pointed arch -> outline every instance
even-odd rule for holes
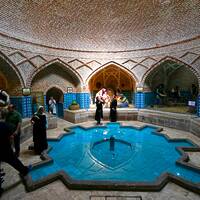
[[[25,83],[25,82],[22,75],[21,74],[19,70],[15,65],[5,54],[0,51],[0,60],[2,60],[6,65],[10,67],[17,77],[19,81],[22,88],[26,86]]]
[[[124,95],[128,98],[129,102],[132,102],[132,97],[134,90],[135,92],[136,84],[136,80],[138,81],[137,79],[129,70],[122,66],[114,62],[109,62],[101,67],[93,73],[90,76],[86,81],[87,86],[89,91],[90,91],[92,100],[94,101],[96,93],[103,87],[107,88],[108,95],[111,96],[116,93],[124,93]]]
[[[32,83],[35,77],[42,71],[52,66],[52,65],[56,65],[60,67],[65,71],[71,76],[72,76],[77,85],[82,84],[83,80],[79,73],[69,65],[60,59],[58,58],[53,60],[52,60],[46,63],[35,70],[33,74],[29,77],[27,85],[30,87],[32,86]]]
[[[55,86],[50,86],[47,88],[46,89],[44,92],[44,95],[46,95],[48,91],[54,88],[58,90],[60,90],[64,95],[65,92],[62,88],[57,85],[53,85]]]
[[[200,85],[200,76],[199,72],[195,69],[194,70],[193,66],[189,65],[182,61],[174,57],[169,56],[162,58],[162,59],[153,65],[152,66],[149,70],[146,71],[141,80],[141,85],[144,86],[145,81],[148,76],[152,71],[158,67],[163,63],[167,61],[172,61],[178,64],[183,65],[187,67],[189,68],[187,69],[190,69],[197,78],[199,87]]]
[[[91,73],[85,81],[85,84],[88,84],[92,77],[100,71],[105,68],[111,65],[115,66],[121,69],[127,73],[133,78],[137,85],[138,81],[138,80],[136,76],[128,69],[122,65],[119,64],[115,62],[111,61],[112,62],[109,62],[101,66],[97,69]]]

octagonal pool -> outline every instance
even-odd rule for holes
[[[181,139],[171,140],[165,136],[156,132],[157,131],[156,127],[146,126],[140,129],[135,128],[131,126],[122,126],[118,123],[107,123],[106,126],[96,127],[97,126],[86,129],[78,126],[71,128],[71,133],[65,134],[60,138],[48,141],[49,145],[52,148],[48,151],[48,155],[54,162],[47,162],[44,164],[40,164],[34,167],[30,174],[31,180],[33,182],[40,182],[44,179],[47,180],[49,175],[52,179],[52,175],[62,171],[66,174],[66,177],[70,180],[76,181],[84,183],[84,181],[97,184],[104,182],[107,186],[107,182],[114,183],[134,183],[134,185],[141,184],[153,184],[162,179],[162,181],[168,177],[190,185],[200,187],[200,169],[187,164],[188,157],[184,150],[191,149],[200,149],[194,144],[188,140]]]

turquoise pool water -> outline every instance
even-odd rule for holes
[[[176,151],[176,147],[182,146],[187,147],[191,147],[194,145],[186,140],[174,141],[168,141],[165,137],[155,134],[156,128],[152,127],[146,127],[140,130],[133,127],[124,127],[117,123],[109,123],[104,127],[95,127],[86,130],[80,127],[71,128],[75,134],[64,135],[61,140],[55,141],[48,140],[48,142],[52,149],[48,154],[54,162],[37,168],[32,170],[30,174],[34,182],[58,171],[63,170],[72,178],[76,180],[94,180],[117,181],[140,182],[151,182],[156,180],[163,173],[168,172],[174,175],[181,177],[186,180],[195,183],[200,183],[200,172],[176,164],[176,162],[181,156],[180,152]],[[110,150],[110,139],[111,135],[115,138],[114,149]]]

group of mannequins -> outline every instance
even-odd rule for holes
[[[181,94],[181,90],[179,86],[177,85],[168,90],[167,91],[164,85],[165,84],[161,84],[157,86],[155,90],[156,100],[156,104],[159,105],[167,105],[167,102],[170,101],[174,102],[175,103],[181,103],[181,101],[183,101],[182,95]],[[196,100],[198,93],[198,89],[196,85],[194,84],[192,84],[190,89],[188,92],[187,90],[188,96],[186,99],[186,100],[195,101],[197,101]]]
[[[113,122],[117,121],[117,107],[128,107],[128,101],[126,97],[122,94],[118,92],[115,92],[112,96],[108,95],[108,90],[104,88],[103,88],[98,92],[96,94],[95,99],[96,107],[95,120],[97,121],[97,125],[101,124],[101,120],[103,117],[103,108],[104,106],[108,108],[109,106],[110,110],[110,117],[109,117],[111,122]]]

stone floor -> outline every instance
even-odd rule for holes
[[[3,166],[5,173],[6,171],[5,182],[3,183],[3,187],[5,190],[1,198],[3,200],[22,200],[20,199],[29,200],[39,199],[42,200],[106,200],[169,200],[199,200],[200,196],[177,185],[173,183],[169,183],[159,192],[133,192],[111,191],[97,191],[93,190],[89,191],[70,190],[59,180],[45,186],[32,192],[27,193],[22,183],[17,171],[8,165],[4,163]],[[22,147],[20,158],[24,164],[36,163],[36,162],[40,161],[40,157],[33,154],[31,151],[27,150],[28,145],[32,143],[32,139],[29,139],[21,145],[21,149]],[[172,129],[168,128],[164,128],[163,133],[167,135],[172,138],[188,138],[200,146],[200,139],[193,135],[187,132]],[[64,128],[67,127],[73,126],[74,124],[67,122],[63,120],[59,119],[58,122],[58,129],[53,129],[48,131],[48,138],[56,137],[62,133]],[[200,152],[194,153],[188,152],[191,162],[200,167]],[[145,124],[137,121],[123,121],[122,124],[125,125],[133,125],[139,127]],[[78,124],[87,127],[95,124],[94,120],[89,122]]]

